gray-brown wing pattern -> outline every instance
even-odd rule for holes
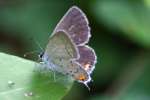
[[[90,29],[88,21],[85,15],[78,7],[74,6],[72,7],[71,7],[61,20],[57,25],[53,33],[54,35],[57,31],[62,30],[63,30],[67,32],[72,39],[75,44],[78,45],[83,45],[87,43],[88,42],[91,35],[90,34]]]
[[[77,61],[80,65],[81,64],[82,67],[89,73],[91,73],[95,67],[96,61],[97,58],[93,49],[86,45],[87,46],[78,46],[79,53],[80,57]]]
[[[63,74],[67,74],[71,76],[76,80],[85,84],[91,80],[90,76],[89,75],[86,71],[87,70],[84,70],[78,62],[76,62],[77,57],[78,59],[78,52],[75,46],[71,41],[71,40],[68,35],[64,32],[63,31],[59,31],[56,33],[51,37],[47,46],[46,49],[44,56],[44,57],[48,59],[45,59],[45,60],[47,64],[50,69],[54,70]],[[53,65],[55,66],[52,66]]]
[[[72,42],[68,35],[63,31],[59,31],[57,32],[51,37],[50,38],[48,44],[46,48],[46,52],[45,50],[46,55],[54,59],[58,58],[62,59],[66,59],[70,60],[68,59],[78,58],[78,51],[75,46],[73,42],[72,44]]]
[[[80,82],[85,84],[86,85],[91,79],[90,75],[83,69],[79,63],[74,60],[72,60],[66,65],[68,66],[64,67],[64,71],[65,73],[63,74],[68,74],[74,78],[76,80]]]

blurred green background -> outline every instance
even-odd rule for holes
[[[37,50],[41,51],[39,47],[36,44],[34,40],[38,41],[43,48],[46,46],[49,36],[55,27],[58,22],[65,13],[72,5],[76,5],[84,11],[88,18],[90,23],[92,37],[89,43],[89,45],[95,49],[98,59],[95,70],[92,75],[94,81],[89,84],[91,89],[90,91],[83,85],[75,82],[71,90],[64,98],[64,100],[129,100],[150,100],[150,0],[87,0],[89,1],[81,0],[0,0],[0,52],[4,52],[22,57],[25,53],[30,51]],[[29,59],[36,60],[34,56],[38,56],[36,55],[30,55],[26,58]]]

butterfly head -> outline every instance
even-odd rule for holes
[[[44,52],[42,52],[38,55],[40,59],[42,59],[44,54]]]

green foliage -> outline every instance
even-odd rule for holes
[[[120,74],[119,78],[116,79],[112,85],[111,88],[108,89],[107,94],[101,95],[96,96],[91,98],[90,100],[149,100],[150,98],[150,86],[149,88],[150,81],[150,77],[149,79],[150,74],[149,72],[150,68],[150,64],[149,60],[150,56],[150,53],[145,51],[144,53],[140,53],[136,56],[134,58],[127,67],[125,71]]]
[[[21,100],[27,98],[37,100],[34,96],[29,97],[25,97],[23,93],[28,93],[31,91],[35,96],[41,94],[42,100],[50,96],[51,99],[59,99],[65,95],[66,93],[68,94],[64,100],[80,100],[92,98],[92,100],[110,100],[116,98],[122,98],[119,100],[149,100],[150,90],[149,86],[150,82],[149,75],[150,77],[149,70],[150,63],[145,62],[145,59],[150,60],[150,56],[146,53],[150,51],[150,27],[149,29],[150,23],[150,0],[89,0],[85,2],[84,0],[73,0],[75,1],[67,0],[26,0],[28,1],[20,0],[3,0],[3,2],[0,11],[0,51],[9,53],[21,56],[26,52],[39,49],[39,48],[34,41],[30,40],[34,38],[41,46],[41,47],[45,48],[48,41],[48,38],[58,22],[69,8],[73,5],[76,5],[84,11],[88,18],[91,29],[92,38],[90,40],[89,45],[96,51],[97,57],[97,62],[96,67],[92,74],[93,81],[89,86],[91,87],[91,91],[87,93],[87,88],[81,84],[76,84],[72,90],[72,91],[67,93],[68,88],[64,88],[71,85],[64,85],[63,81],[64,77],[60,82],[53,82],[53,73],[50,73],[50,76],[44,76],[38,73],[32,72],[34,68],[34,62],[28,61],[23,59],[15,61],[13,64],[9,63],[11,56],[9,56],[9,60],[5,60],[3,54],[1,54],[0,59],[1,66],[0,73],[0,88],[3,93],[10,93],[10,97],[11,96],[15,95],[16,98]],[[19,88],[25,86],[29,89],[22,92],[17,92],[16,95],[11,92],[13,88]],[[12,88],[8,87],[8,81],[12,80],[15,84]],[[0,96],[0,100],[6,99],[4,94]],[[21,64],[18,65],[19,62],[27,63],[26,66]],[[146,63],[146,67],[138,71],[137,68],[142,68]],[[142,51],[143,55],[141,57],[137,58]],[[123,83],[118,84],[118,80]],[[48,84],[41,82],[47,82],[51,82]],[[108,91],[113,88],[113,92]],[[111,96],[105,95],[110,93]],[[4,64],[8,65],[6,68]],[[14,68],[17,69],[14,72]],[[16,67],[12,66],[16,65]],[[116,94],[113,96],[111,95]]]
[[[137,43],[146,47],[150,47],[150,27],[149,29],[150,23],[150,19],[149,21],[150,15],[150,11],[149,7],[145,4],[139,1],[137,2],[127,1],[123,0],[119,1],[112,0],[108,1],[109,0],[103,1],[101,1],[97,0],[94,10],[95,14],[98,19],[99,20],[103,20],[103,22],[110,26],[112,28],[120,29],[126,37],[127,37],[131,38],[129,39]]]
[[[2,30],[4,30],[5,34],[11,36],[19,37],[20,40],[26,44],[30,44],[30,47],[29,45],[25,45],[24,52],[31,51],[38,48],[39,50],[39,47],[33,42],[33,38],[34,39],[39,42],[42,47],[45,47],[45,45],[47,42],[49,36],[53,31],[57,23],[64,14],[68,9],[70,6],[68,5],[72,3],[67,1],[70,1],[68,0],[64,1],[56,0],[55,1],[49,0],[29,0],[25,1],[23,0],[17,1],[19,0],[15,1],[13,2],[15,3],[10,3],[11,6],[4,6],[3,9],[0,9],[0,26],[2,26]],[[3,50],[4,47],[3,46],[1,52],[12,52],[12,51],[9,46],[9,49],[5,49]],[[9,29],[5,28],[8,27],[9,27]],[[54,11],[55,9],[55,13]],[[1,44],[0,46],[1,48]]]
[[[0,95],[0,100],[59,100],[68,92],[72,85],[72,80],[70,80],[64,76],[59,76],[59,78],[56,77],[56,81],[54,81],[53,73],[38,73],[40,72],[35,69],[39,68],[35,66],[36,63],[31,61],[20,58],[15,56],[9,55],[2,53],[0,53]]]

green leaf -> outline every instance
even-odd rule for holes
[[[0,95],[0,100],[59,100],[68,92],[72,85],[73,81],[71,80],[67,77],[62,75],[60,76],[59,74],[56,74],[56,81],[54,81],[54,78],[53,73],[49,72],[50,73],[42,73],[34,69],[40,68],[35,66],[37,66],[37,63],[21,58],[15,56],[9,55],[2,53],[0,53]],[[59,75],[59,79],[58,76],[58,75]]]

